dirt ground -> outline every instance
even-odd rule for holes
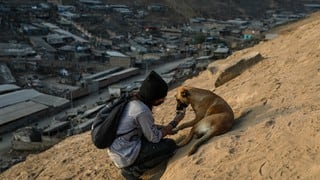
[[[191,144],[178,150],[177,154],[171,159],[163,173],[159,171],[162,180],[185,179],[320,179],[320,93],[320,14],[318,13],[308,18],[282,28],[278,29],[280,35],[275,39],[266,42],[262,42],[254,47],[237,52],[225,60],[224,63],[231,63],[249,53],[258,51],[265,59],[248,69],[240,75],[223,85],[215,89],[215,93],[223,97],[232,107],[236,115],[237,119],[232,131],[220,136],[214,137],[201,147],[197,153],[190,157],[186,156],[187,151]],[[50,149],[40,154],[30,155],[27,160],[12,167],[0,175],[0,179],[116,179],[121,179],[119,172],[108,158],[105,150],[97,150],[91,142],[90,132],[68,138]],[[174,116],[175,103],[174,94],[174,89],[168,95],[166,102],[159,107],[155,108],[154,112],[157,122],[167,124]],[[187,85],[213,90],[214,86],[212,75],[208,70],[198,76],[183,82]],[[189,109],[183,121],[192,120],[193,112]],[[172,137],[177,138],[189,132],[185,130]]]

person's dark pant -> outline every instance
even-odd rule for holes
[[[172,156],[173,156],[177,148],[177,146],[174,140],[170,139],[163,139],[158,143],[154,143],[150,142],[143,138],[142,141],[141,149],[137,158],[133,164],[127,167],[121,169],[121,174],[128,180],[139,179],[140,176],[146,171],[158,165],[163,162],[165,162]]]

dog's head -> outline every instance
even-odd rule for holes
[[[178,111],[182,110],[187,107],[190,103],[189,98],[190,94],[188,90],[184,87],[181,87],[177,89],[177,92],[175,96],[177,103],[176,110]]]

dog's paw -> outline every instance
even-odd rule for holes
[[[171,130],[171,134],[173,134],[173,135],[178,133],[179,130],[176,128],[175,128]]]
[[[189,156],[193,155],[196,151],[194,148],[192,149],[188,152],[188,156]]]

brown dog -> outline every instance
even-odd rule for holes
[[[179,143],[178,146],[181,147],[189,143],[195,134],[198,139],[192,147],[188,154],[191,155],[195,153],[200,146],[212,137],[218,135],[225,133],[230,130],[233,124],[234,120],[234,115],[233,111],[226,101],[214,93],[208,90],[192,87],[182,86],[177,89],[176,99],[177,101],[177,110],[181,110],[191,104],[192,107],[195,113],[195,119],[189,122],[182,124],[173,130],[178,133],[178,131],[188,127],[193,126],[188,136]]]

